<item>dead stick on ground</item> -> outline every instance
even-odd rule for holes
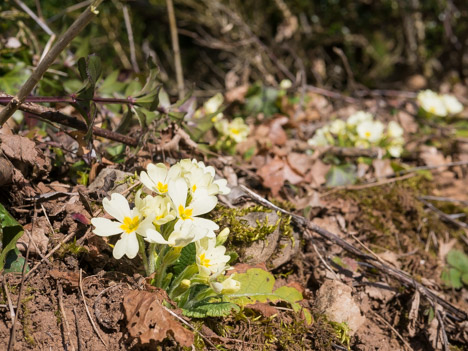
[[[413,351],[413,349],[409,344],[397,330],[388,322],[382,317],[378,314],[372,310],[369,311],[375,316],[382,322],[392,330],[403,343],[408,349],[408,350]]]
[[[88,307],[86,301],[82,286],[82,269],[80,269],[79,284],[80,291],[84,304],[88,317],[90,321],[95,332],[99,338],[106,348],[107,348],[107,345],[101,336],[92,317]]]
[[[74,311],[76,329],[77,337],[78,351],[82,351],[83,349],[82,344],[81,333],[79,325],[79,319],[76,310],[75,305],[73,308],[73,313]]]
[[[58,296],[59,307],[64,323],[64,328],[66,332],[68,340],[70,344],[71,348],[72,351],[76,351],[73,343],[71,340],[71,336],[70,329],[63,304],[63,288],[59,280],[57,280]]]
[[[130,55],[133,68],[133,70],[137,73],[141,72],[140,71],[136,57],[136,53],[134,39],[133,33],[128,6],[124,5],[123,4],[122,11],[123,9],[124,20],[127,32],[130,48]]]
[[[8,120],[24,101],[41,79],[43,75],[56,59],[58,56],[68,45],[84,28],[96,15],[98,12],[96,9],[103,0],[95,0],[93,4],[86,9],[58,40],[48,53],[39,64],[28,79],[20,89],[17,94],[8,104],[5,108],[0,111],[0,128]]]
[[[63,244],[68,242],[71,238],[73,238],[76,234],[74,231],[67,236],[58,244],[46,255],[45,255],[43,259],[39,262],[26,274],[25,279],[25,280],[28,279],[31,274],[43,263],[45,259],[47,259],[60,248]]]
[[[459,321],[464,321],[468,320],[468,313],[461,310],[447,301],[440,297],[433,291],[417,281],[407,273],[398,269],[389,266],[377,260],[373,256],[366,254],[335,234],[309,221],[304,217],[294,214],[279,207],[257,194],[245,186],[241,185],[240,187],[245,190],[250,197],[254,200],[265,206],[290,216],[295,223],[299,226],[310,230],[318,234],[327,240],[340,246],[347,251],[366,261],[369,265],[392,277],[397,280],[405,286],[419,290],[421,294],[433,304],[438,304],[450,312],[449,316],[453,319]]]
[[[18,318],[20,312],[22,300],[22,296],[25,283],[26,275],[26,269],[28,262],[31,244],[31,237],[30,237],[22,270],[22,276],[18,295],[17,304],[17,312],[15,317],[12,321],[12,326],[10,332],[10,336],[8,344],[7,351],[11,351],[14,347],[14,344],[16,340],[15,333],[16,335],[16,321]],[[37,212],[36,203],[34,203],[34,213],[32,221],[31,230],[32,231],[34,230],[35,220],[36,222]]]
[[[15,319],[15,312],[14,308],[15,308],[12,303],[11,297],[9,291],[6,279],[6,277],[8,276],[4,275],[3,284],[4,289],[6,297],[7,297],[8,304],[10,311],[10,316],[12,321],[16,320]]]

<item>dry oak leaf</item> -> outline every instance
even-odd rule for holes
[[[270,162],[266,163],[264,166],[257,170],[257,174],[262,178],[262,182],[264,186],[271,189],[273,196],[277,196],[284,183],[286,180],[293,184],[297,184],[304,180],[302,176],[301,176],[292,169],[287,162],[279,158],[275,158]]]
[[[127,322],[127,328],[131,336],[140,340],[141,344],[148,344],[153,340],[157,342],[162,341],[170,335],[182,346],[190,347],[194,341],[194,336],[192,332],[186,329],[163,307],[162,302],[170,300],[164,290],[158,289],[154,292],[131,290],[124,298],[123,305]]]

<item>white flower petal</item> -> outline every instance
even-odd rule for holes
[[[106,237],[109,236],[119,234],[123,232],[123,229],[120,228],[121,224],[121,223],[109,220],[110,219],[102,218],[93,218],[92,220],[91,218],[91,222],[95,227],[95,229],[93,229],[93,233],[97,235]]]
[[[169,196],[174,204],[176,209],[177,210],[180,205],[181,205],[185,208],[187,196],[187,192],[188,188],[186,181],[184,178],[177,178],[175,179],[170,181],[168,185],[168,192]]]
[[[198,227],[202,228],[207,229],[210,231],[214,231],[219,229],[219,226],[214,222],[204,218],[197,217],[193,218],[193,224]]]
[[[135,233],[134,232],[132,233],[127,235],[126,242],[127,246],[126,255],[131,259],[135,258],[138,253],[139,249],[139,245],[138,240]]]
[[[146,231],[146,235],[145,240],[152,243],[164,244],[168,244],[169,242],[165,240],[163,236],[157,231],[154,229],[149,229]]]
[[[150,178],[146,172],[142,171],[140,174],[140,180],[149,190],[154,191],[156,190],[156,185]]]
[[[206,191],[206,189],[200,189],[200,193],[193,199],[189,207],[193,209],[193,211],[192,215],[195,216],[201,215],[210,212],[216,205],[218,200],[216,196],[207,195]],[[203,195],[202,190],[205,190],[205,191]]]
[[[125,217],[130,215],[130,208],[128,202],[125,197],[118,193],[113,193],[109,201],[106,197],[103,201],[103,206],[106,212],[108,213],[119,221],[122,222]]]
[[[124,234],[116,243],[114,247],[113,253],[113,257],[116,259],[120,259],[121,258],[126,254],[127,250],[127,246],[125,238],[126,234]]]

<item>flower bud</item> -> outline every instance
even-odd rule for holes
[[[216,239],[216,245],[214,246],[219,246],[224,244],[226,241],[229,235],[230,231],[230,229],[226,227],[219,233]]]

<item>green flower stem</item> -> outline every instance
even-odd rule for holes
[[[149,245],[148,252],[148,276],[155,272],[156,268],[156,264],[157,262],[155,254],[156,245],[158,245],[156,243],[152,243]]]
[[[184,292],[185,290],[178,289],[182,280],[186,279],[190,279],[192,276],[198,272],[198,266],[195,264],[188,266],[175,278],[169,291],[168,292],[169,297],[172,299],[177,296]]]
[[[148,261],[145,249],[145,243],[143,237],[142,237],[139,235],[137,235],[137,237],[139,245],[139,251],[140,255],[142,258],[143,264],[145,271],[145,272],[148,277],[150,275],[149,270]]]

